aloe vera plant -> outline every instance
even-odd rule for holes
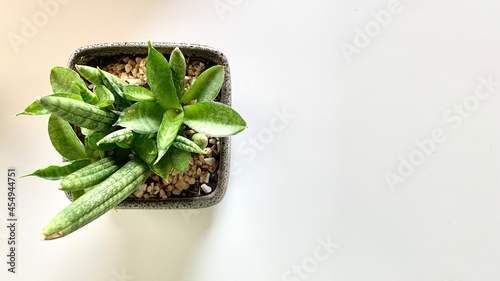
[[[53,218],[42,231],[43,239],[48,240],[62,237],[84,226],[116,206],[130,195],[153,173],[167,181],[169,175],[174,169],[181,172],[188,166],[192,153],[204,154],[208,136],[215,137],[225,137],[235,135],[246,128],[246,123],[240,115],[229,106],[215,101],[224,81],[224,67],[216,65],[205,70],[187,90],[183,85],[186,71],[186,60],[178,47],[171,52],[169,61],[149,43],[146,71],[149,87],[130,85],[113,75],[95,67],[80,65],[76,66],[77,72],[67,68],[56,67],[51,70],[50,83],[54,94],[38,98],[18,115],[50,115],[48,125],[49,137],[55,149],[67,161],[38,170],[26,176],[36,176],[50,180],[61,180],[60,189],[73,192],[73,202]],[[73,128],[78,127],[83,137],[83,143]],[[195,133],[190,136],[183,135],[187,127]],[[87,86],[91,84],[92,90]]]

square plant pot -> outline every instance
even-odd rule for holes
[[[152,199],[127,198],[116,207],[119,209],[193,209],[209,207],[214,205],[220,202],[224,196],[227,188],[230,170],[230,137],[220,138],[220,143],[218,147],[219,158],[217,174],[214,177],[214,183],[212,187],[212,191],[208,194],[189,197],[179,197],[163,199],[156,198]],[[123,43],[110,43],[96,44],[84,46],[78,49],[73,53],[68,62],[68,67],[76,71],[75,65],[86,65],[96,67],[102,67],[109,63],[112,63],[121,57],[147,57],[148,51],[147,43],[125,42]],[[216,100],[229,106],[231,105],[231,86],[229,65],[227,59],[223,53],[210,47],[196,44],[172,43],[157,42],[151,44],[168,59],[172,51],[177,47],[180,49],[186,58],[202,60],[210,65],[224,65],[225,75],[223,86]],[[70,192],[65,192],[70,201],[72,197]]]

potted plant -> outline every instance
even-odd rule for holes
[[[71,195],[72,203],[53,218],[42,231],[44,239],[49,240],[64,236],[80,228],[113,208],[204,208],[218,203],[224,197],[229,171],[229,137],[246,129],[246,124],[239,114],[230,107],[231,96],[229,70],[226,58],[219,52],[207,47],[195,45],[158,43],[149,44],[133,43],[100,44],[80,48],[71,57],[68,68],[56,67],[52,69],[50,79],[54,94],[39,98],[19,114],[34,115],[49,114],[49,136],[54,147],[62,156],[65,162],[38,170],[30,174],[52,180],[62,180],[59,188]],[[185,75],[192,59],[203,61],[207,67],[203,72],[198,66],[193,76]],[[193,187],[199,193],[189,197],[178,195]],[[111,67],[117,60],[127,61],[126,66]],[[154,198],[140,198],[144,192],[161,196]],[[118,69],[122,71],[118,77],[111,73]]]

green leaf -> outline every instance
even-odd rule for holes
[[[192,100],[196,99],[198,102],[213,101],[219,93],[224,81],[224,67],[219,65],[211,67],[203,72],[201,74],[195,81],[187,91],[181,99],[181,103],[186,104]]]
[[[80,140],[77,136],[72,127],[68,122],[63,120],[59,118],[52,114],[49,119],[48,126],[48,131],[50,139],[54,147],[59,154],[65,158],[69,160],[83,159],[87,157],[84,146]]]
[[[172,72],[173,81],[178,96],[179,100],[184,92],[184,85],[186,70],[186,62],[184,57],[182,53],[177,46],[173,51],[170,56],[170,62],[169,62]]]
[[[137,136],[131,129],[125,128],[124,129],[120,129],[112,132],[106,135],[102,138],[96,143],[99,147],[100,146],[104,144],[110,144],[125,141],[130,140],[136,137]]]
[[[174,140],[172,144],[175,147],[182,150],[195,153],[201,154],[205,154],[206,152],[202,149],[193,141],[189,139],[179,135],[177,135]]]
[[[75,201],[83,195],[85,194],[85,190],[83,188],[82,190],[78,190],[74,191],[71,192],[72,196],[72,200],[73,202]]]
[[[180,172],[184,172],[188,166],[191,158],[191,153],[187,151],[179,149],[175,147],[171,147],[168,151],[167,154],[171,154],[168,156],[171,158],[171,162],[174,169]]]
[[[54,93],[65,93],[76,94],[80,95],[81,90],[81,86],[86,87],[85,82],[80,77],[78,73],[70,69],[62,67],[55,67],[51,69],[50,78],[50,82],[52,89]]]
[[[155,165],[162,158],[169,148],[177,135],[179,128],[182,124],[184,115],[183,111],[171,109],[165,112],[157,135],[158,156],[155,162]]]
[[[74,160],[62,163],[63,164],[52,165],[42,169],[39,169],[32,173],[22,177],[32,176],[36,176],[44,179],[51,180],[57,180],[61,179],[70,174],[90,164],[92,160],[88,159],[77,159],[79,160]]]
[[[80,75],[86,79],[91,83],[97,85],[102,85],[102,81],[101,77],[97,68],[88,66],[80,65],[75,65],[76,70],[80,73]]]
[[[168,180],[168,177],[171,172],[173,168],[170,157],[163,157],[156,163],[152,165],[150,164],[149,166],[152,171],[166,181]]]
[[[145,88],[141,86],[135,85],[128,85],[124,87],[123,96],[127,99],[131,101],[156,101],[156,99],[152,92]]]
[[[178,98],[172,77],[172,71],[165,57],[151,45],[151,42],[148,42],[148,56],[146,66],[146,71],[147,79],[153,93],[160,104],[166,109],[182,109]]]
[[[102,143],[98,145],[97,146],[97,142],[98,142],[108,135],[109,132],[99,132],[86,136],[87,144],[87,145],[94,150],[101,151],[108,151],[116,147],[117,146],[113,143]]]
[[[117,77],[107,72],[101,70],[101,69],[97,68],[98,71],[101,77],[102,83],[105,87],[113,93],[115,101],[119,108],[123,110],[131,105],[130,101],[126,100],[123,96],[123,89],[127,84],[121,80]]]
[[[116,125],[131,129],[138,133],[144,134],[149,133],[153,133],[158,131],[163,118],[164,110],[158,102],[152,102],[144,101],[142,102],[138,102],[134,104],[125,110],[119,118],[116,123]]]
[[[80,94],[82,97],[83,101],[90,104],[95,105],[99,102],[99,99],[97,95],[93,92],[88,89],[86,85],[81,85],[77,83],[76,85],[77,85],[80,90]]]
[[[105,108],[111,106],[114,102],[115,101],[113,93],[106,88],[105,86],[101,85],[96,85],[93,90],[94,92],[97,96],[99,101],[96,105],[100,108]]]
[[[50,111],[47,110],[42,107],[38,102],[35,101],[32,103],[21,112],[17,113],[16,116],[21,115],[41,115],[50,114]],[[64,97],[82,101],[82,97],[78,94],[77,94],[56,93],[49,96],[60,97]]]
[[[185,110],[184,123],[191,128],[199,132],[201,132],[214,137],[224,137],[234,135],[238,133],[246,128],[246,123],[238,113],[230,107],[224,104],[216,102],[202,102],[186,107]]]
[[[207,147],[208,143],[208,138],[205,134],[198,132],[191,136],[191,140],[202,149],[204,149]]]
[[[158,153],[157,148],[156,142],[152,139],[146,138],[142,139],[134,139],[132,142],[132,148],[133,150],[145,163],[150,164],[156,159]]]

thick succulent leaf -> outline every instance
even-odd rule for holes
[[[184,119],[184,123],[191,128],[199,132],[216,137],[224,137],[234,135],[246,128],[246,123],[238,113],[230,107],[224,104],[216,102],[201,102],[187,107],[183,110],[185,114]]]
[[[90,104],[95,105],[99,102],[99,99],[97,95],[93,92],[88,89],[86,85],[75,84],[80,88],[80,94],[82,97],[83,101]]]
[[[168,151],[167,153],[171,159],[171,162],[174,169],[180,172],[184,172],[188,166],[191,158],[191,153],[187,151],[179,149],[175,147],[171,147]]]
[[[190,152],[201,154],[205,154],[206,152],[193,141],[185,137],[178,135],[177,135],[174,140],[172,144],[175,148],[181,149],[185,151]]]
[[[171,54],[169,63],[172,71],[172,75],[175,88],[179,99],[181,99],[180,98],[184,92],[184,83],[186,71],[186,62],[184,57],[182,53],[179,48],[176,47]]]
[[[185,104],[195,99],[199,102],[213,101],[219,93],[224,81],[224,67],[219,65],[211,67],[203,72],[195,81],[191,86],[186,92],[181,99],[181,103]]]
[[[84,190],[79,190],[73,191],[71,192],[72,196],[72,201],[75,201],[83,195],[84,195],[86,191],[83,189]]]
[[[146,138],[143,138],[139,139],[134,139],[132,143],[132,148],[133,150],[145,163],[150,164],[156,159],[158,151],[157,152],[157,147],[156,142],[152,139]]]
[[[102,84],[103,85],[113,93],[115,101],[119,108],[123,110],[130,106],[131,105],[130,101],[126,100],[123,96],[123,89],[127,84],[121,80],[117,77],[107,72],[101,70],[101,69],[97,68],[100,75],[101,76]]]
[[[171,172],[173,168],[170,157],[162,157],[157,163],[149,165],[150,169],[156,174],[158,175],[166,181],[168,180],[168,177]]]
[[[61,164],[53,165],[49,166],[45,168],[39,169],[30,174],[29,174],[22,177],[31,176],[36,176],[44,179],[51,180],[59,180],[76,171],[90,164],[92,160],[88,159],[79,159],[65,162]]]
[[[141,86],[135,85],[128,85],[124,87],[123,96],[127,99],[131,101],[156,101],[156,99],[152,92],[145,88]]]
[[[50,111],[47,110],[42,107],[38,102],[35,101],[32,103],[21,112],[17,113],[16,116],[21,115],[41,115],[50,114]],[[82,97],[78,94],[77,94],[56,93],[49,96],[60,97],[64,97],[82,101]]]
[[[70,69],[62,67],[55,67],[51,69],[50,78],[50,82],[52,89],[54,93],[65,93],[76,94],[80,95],[81,87],[86,87],[85,83],[78,73]]]
[[[110,144],[125,141],[130,140],[137,137],[138,135],[134,133],[131,129],[125,128],[124,128],[112,132],[108,134],[107,134],[99,140],[96,144],[100,146],[103,144]]]
[[[75,65],[75,67],[82,77],[83,77],[91,83],[95,85],[102,85],[102,81],[101,76],[98,69],[97,68],[83,65]]]
[[[109,132],[99,132],[86,136],[87,145],[94,150],[101,151],[108,151],[116,147],[117,146],[113,143],[100,143],[98,146],[97,143],[98,142],[108,135]]]
[[[182,124],[184,115],[183,111],[179,110],[170,109],[165,112],[159,129],[158,131],[157,138],[158,156],[155,162],[155,165],[162,158],[169,148],[177,135],[179,128]]]
[[[77,136],[72,127],[68,122],[63,120],[59,118],[52,114],[49,119],[48,125],[48,129],[49,137],[54,147],[59,154],[65,158],[69,160],[83,159],[87,157],[84,146]]]
[[[116,125],[131,129],[138,133],[144,134],[149,133],[153,133],[158,131],[162,122],[163,116],[165,111],[158,102],[152,102],[145,101],[141,102],[138,102],[126,109],[119,118]]]
[[[105,86],[101,85],[96,85],[93,90],[96,95],[98,98],[98,102],[96,105],[100,108],[106,108],[112,105],[115,101],[113,93],[106,88]]]
[[[148,56],[146,66],[146,71],[148,82],[151,87],[151,90],[158,101],[165,109],[181,109],[181,107],[173,81],[171,69],[165,57],[151,45],[151,42],[148,42]]]

